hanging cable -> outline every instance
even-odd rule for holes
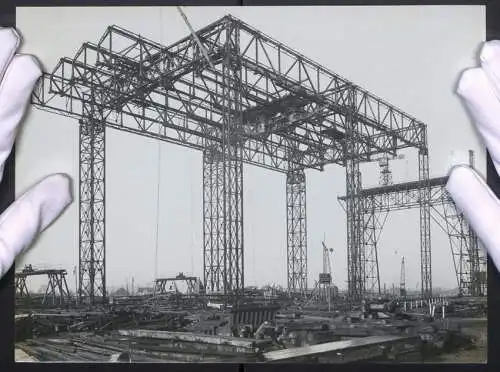
[[[190,23],[187,17],[180,6],[177,6],[178,11],[182,17],[191,33],[192,36],[195,41],[200,49],[201,52],[207,61],[213,71],[215,71],[215,67],[209,56],[207,51],[201,42],[193,28]]]
[[[154,295],[156,298],[156,279],[158,279],[158,261],[159,239],[159,233],[160,204],[160,197],[161,175],[161,142],[159,139],[157,142],[157,179],[156,202],[156,212],[155,235],[155,247],[154,270],[154,276],[153,285]],[[160,42],[163,46],[163,8],[161,8],[159,13],[160,17]]]
[[[194,277],[194,244],[195,240],[194,235],[194,216],[193,205],[194,207],[193,198],[194,194],[193,179],[192,174],[190,174],[190,211],[191,233],[191,247],[190,245],[191,271],[191,272]],[[192,159],[193,158],[189,157],[189,169],[192,170]]]
[[[208,55],[208,53],[199,39],[196,33],[192,27],[187,17],[180,6],[177,6],[177,9],[190,31],[192,36],[200,49],[200,50],[214,72],[215,68],[211,60]],[[190,197],[191,202],[190,207],[190,214],[191,226],[195,226],[194,225],[193,196],[194,191],[193,186],[192,177],[190,176]],[[194,247],[194,229],[191,228],[190,256],[191,260],[191,272],[194,276],[194,253],[193,255]],[[190,165],[189,169],[193,169],[191,168],[192,162],[190,157],[189,160]]]
[[[159,225],[160,213],[160,197],[161,175],[161,142],[157,141],[157,180],[156,201],[157,205],[156,208],[156,212],[155,235],[155,265],[154,276],[155,282],[158,277],[158,261],[159,239],[159,234],[160,228],[159,230],[160,223]]]
[[[80,164],[79,159],[76,158],[76,154],[80,154],[80,127],[80,123],[76,128],[76,133],[73,134],[72,164],[72,171],[73,179],[78,179],[80,182]],[[77,263],[74,267],[75,283],[75,296],[77,303],[80,297],[79,287],[80,279],[79,275],[80,271],[80,252],[77,259]],[[75,208],[76,221],[80,221],[80,208]],[[78,195],[78,203],[80,203],[80,190],[78,190],[76,194]],[[77,238],[80,239],[80,237]]]

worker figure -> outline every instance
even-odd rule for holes
[[[4,275],[14,263],[14,259],[30,245],[38,235],[50,225],[66,208],[72,201],[72,189],[70,176],[62,174],[53,174],[47,176],[18,198],[0,217],[0,278]],[[13,29],[0,29],[0,181],[3,177],[5,161],[11,152],[21,120],[30,101],[31,95],[37,81],[41,75],[41,70],[36,58],[32,56],[17,54],[21,36]],[[458,94],[464,101],[490,154],[497,172],[500,172],[500,41],[491,41],[483,45],[480,60],[480,66],[466,71],[461,76],[458,87]],[[482,177],[467,165],[458,165],[451,169],[447,186],[449,193],[487,250],[497,268],[500,267],[500,230],[497,225],[500,220],[500,202],[489,189]]]

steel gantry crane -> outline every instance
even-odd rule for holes
[[[425,124],[294,50],[228,14],[194,34],[166,46],[117,26],[109,26],[97,43],[85,42],[73,57],[62,57],[51,72],[44,74],[32,100],[38,108],[79,119],[80,130],[80,156],[79,205],[80,211],[79,262],[79,295],[91,302],[106,299],[105,262],[105,133],[110,128],[148,137],[203,151],[203,184],[204,282],[206,291],[241,295],[244,285],[243,206],[243,163],[278,171],[286,175],[288,287],[292,291],[303,291],[307,288],[306,169],[323,170],[325,165],[336,164],[346,168],[347,241],[350,295],[361,297],[360,255],[362,230],[361,216],[359,163],[380,154],[395,156],[400,149],[414,148],[418,151],[420,180],[425,183],[428,178],[427,128]],[[421,189],[421,225],[429,225],[429,189]],[[423,237],[422,249],[426,258],[430,251],[429,237]],[[425,277],[426,289],[431,280]]]
[[[27,282],[28,278],[39,276],[46,276],[48,279],[48,283],[40,302],[42,305],[51,306],[57,306],[68,305],[71,303],[72,299],[66,280],[67,271],[63,269],[45,269],[35,268],[30,265],[26,265],[23,269],[15,273],[16,297],[20,299],[30,299],[32,295],[28,289]]]
[[[362,211],[364,226],[362,232],[362,243],[360,269],[364,279],[361,284],[365,295],[378,295],[380,291],[379,267],[377,257],[378,241],[387,218],[387,212],[421,207],[421,188],[430,188],[430,197],[428,204],[431,208],[431,217],[444,232],[448,233],[457,280],[460,293],[475,296],[483,296],[486,292],[486,258],[483,251],[479,247],[479,243],[477,237],[471,229],[446,190],[447,177],[438,177],[424,181],[413,181],[384,186],[362,189],[358,195]],[[421,291],[423,296],[432,296],[432,290],[430,252],[421,249]],[[430,225],[421,225],[421,237],[430,237]],[[339,199],[345,210],[346,196],[340,196]],[[429,228],[429,231],[422,231],[422,228]]]

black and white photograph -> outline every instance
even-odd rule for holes
[[[15,362],[172,363],[487,363],[487,275],[485,250],[446,190],[447,175],[452,165],[467,164],[485,176],[487,154],[455,89],[462,70],[476,65],[479,49],[486,36],[485,6],[458,6],[80,7],[18,7],[15,22],[23,37],[22,52],[37,55],[44,72],[33,93],[31,106],[16,146],[16,196],[48,173],[66,173],[71,177],[74,203],[15,263]]]

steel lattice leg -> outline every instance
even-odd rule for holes
[[[223,277],[224,265],[224,228],[223,199],[223,171],[222,162],[215,159],[217,153],[206,150],[203,155],[203,191],[204,245],[204,282],[208,293],[219,292],[224,290],[224,281]]]
[[[204,154],[204,274],[207,291],[216,292],[222,292],[226,295],[237,295],[242,293],[244,286],[243,214],[243,168],[242,143],[239,137],[242,129],[241,106],[241,66],[231,57],[238,53],[239,45],[239,30],[234,24],[230,23],[226,25],[225,36],[225,57],[223,61],[223,87],[221,101],[223,109],[221,138],[222,136],[222,147],[213,147]]]
[[[288,291],[295,292],[305,293],[307,286],[307,235],[306,212],[306,181],[304,169],[287,172],[286,184],[287,212],[287,267]]]
[[[359,194],[361,190],[361,176],[359,168],[359,142],[356,135],[359,131],[359,124],[354,115],[357,109],[356,101],[354,92],[349,92],[350,110],[346,118],[345,145],[346,167],[346,197],[347,243],[348,275],[348,292],[350,297],[353,302],[362,299],[364,292],[364,270],[362,259],[362,240],[363,234],[362,213],[363,215],[361,200]]]
[[[466,228],[464,219],[460,216],[460,212],[456,208],[453,202],[450,199],[448,202],[443,204],[444,220],[446,228],[445,230],[449,237],[453,258],[459,291],[460,295],[465,295],[468,291],[467,289],[469,280],[466,277],[470,270],[469,265],[468,250],[467,246],[469,242],[465,228]]]
[[[204,281],[208,292],[217,292],[227,294],[243,289],[243,251],[242,186],[243,182],[242,171],[242,161],[224,160],[219,152],[206,151],[203,158],[204,236]]]
[[[461,295],[483,296],[485,280],[484,269],[481,264],[481,251],[480,251],[477,237],[469,226],[461,212],[456,207],[456,206],[449,196],[442,204],[442,214],[435,206],[434,208],[439,218],[434,218],[440,227],[448,234],[453,257],[454,265],[457,278],[457,284]]]
[[[225,160],[226,186],[225,198],[226,204],[226,240],[225,238],[227,268],[226,273],[227,292],[241,294],[244,288],[243,233],[243,166],[241,152],[235,148],[231,148],[231,157],[236,160]]]
[[[106,297],[105,266],[105,132],[104,127],[99,125],[96,121],[81,121],[80,130],[80,192],[79,196],[80,216],[79,249],[79,292],[80,302],[85,298],[92,304],[100,300],[105,301]]]
[[[49,304],[54,305],[64,305],[65,303],[69,303],[70,299],[69,291],[66,280],[65,275],[59,272],[51,272],[47,274],[48,276],[48,283],[42,303],[48,305],[48,301],[53,301]]]
[[[365,198],[364,213],[363,242],[362,255],[364,266],[365,289],[367,294],[372,295],[380,295],[381,293],[378,257],[378,238],[387,218],[388,212],[376,212],[375,197]]]
[[[479,264],[479,277],[478,281],[480,282],[481,288],[481,292],[482,296],[487,296],[488,294],[488,277],[487,273],[488,267],[488,259],[484,247],[481,247],[481,244],[479,240],[477,240],[478,244],[478,248]]]
[[[346,183],[347,189],[346,195],[347,231],[348,265],[348,283],[349,293],[352,300],[357,300],[362,298],[364,291],[364,275],[362,247],[363,225],[361,222],[362,217],[361,202],[359,195],[361,188],[359,165],[358,161],[354,160],[348,160],[346,170]]]
[[[21,297],[29,297],[29,291],[27,287],[26,278],[27,277],[22,276],[20,277],[16,277],[15,282],[16,283],[17,295]]]
[[[469,277],[470,283],[470,294],[473,296],[486,296],[487,292],[487,277],[486,272],[487,268],[485,255],[479,244],[479,239],[468,223],[466,223],[463,215],[461,215],[462,220],[464,220],[468,243],[468,254],[470,258],[470,272]]]
[[[431,258],[430,216],[430,185],[428,184],[429,178],[429,163],[427,151],[419,151],[419,180],[424,181],[425,185],[419,190],[420,196],[419,204],[420,210],[420,235],[421,257],[421,287],[422,295],[424,298],[432,296],[432,281]]]

